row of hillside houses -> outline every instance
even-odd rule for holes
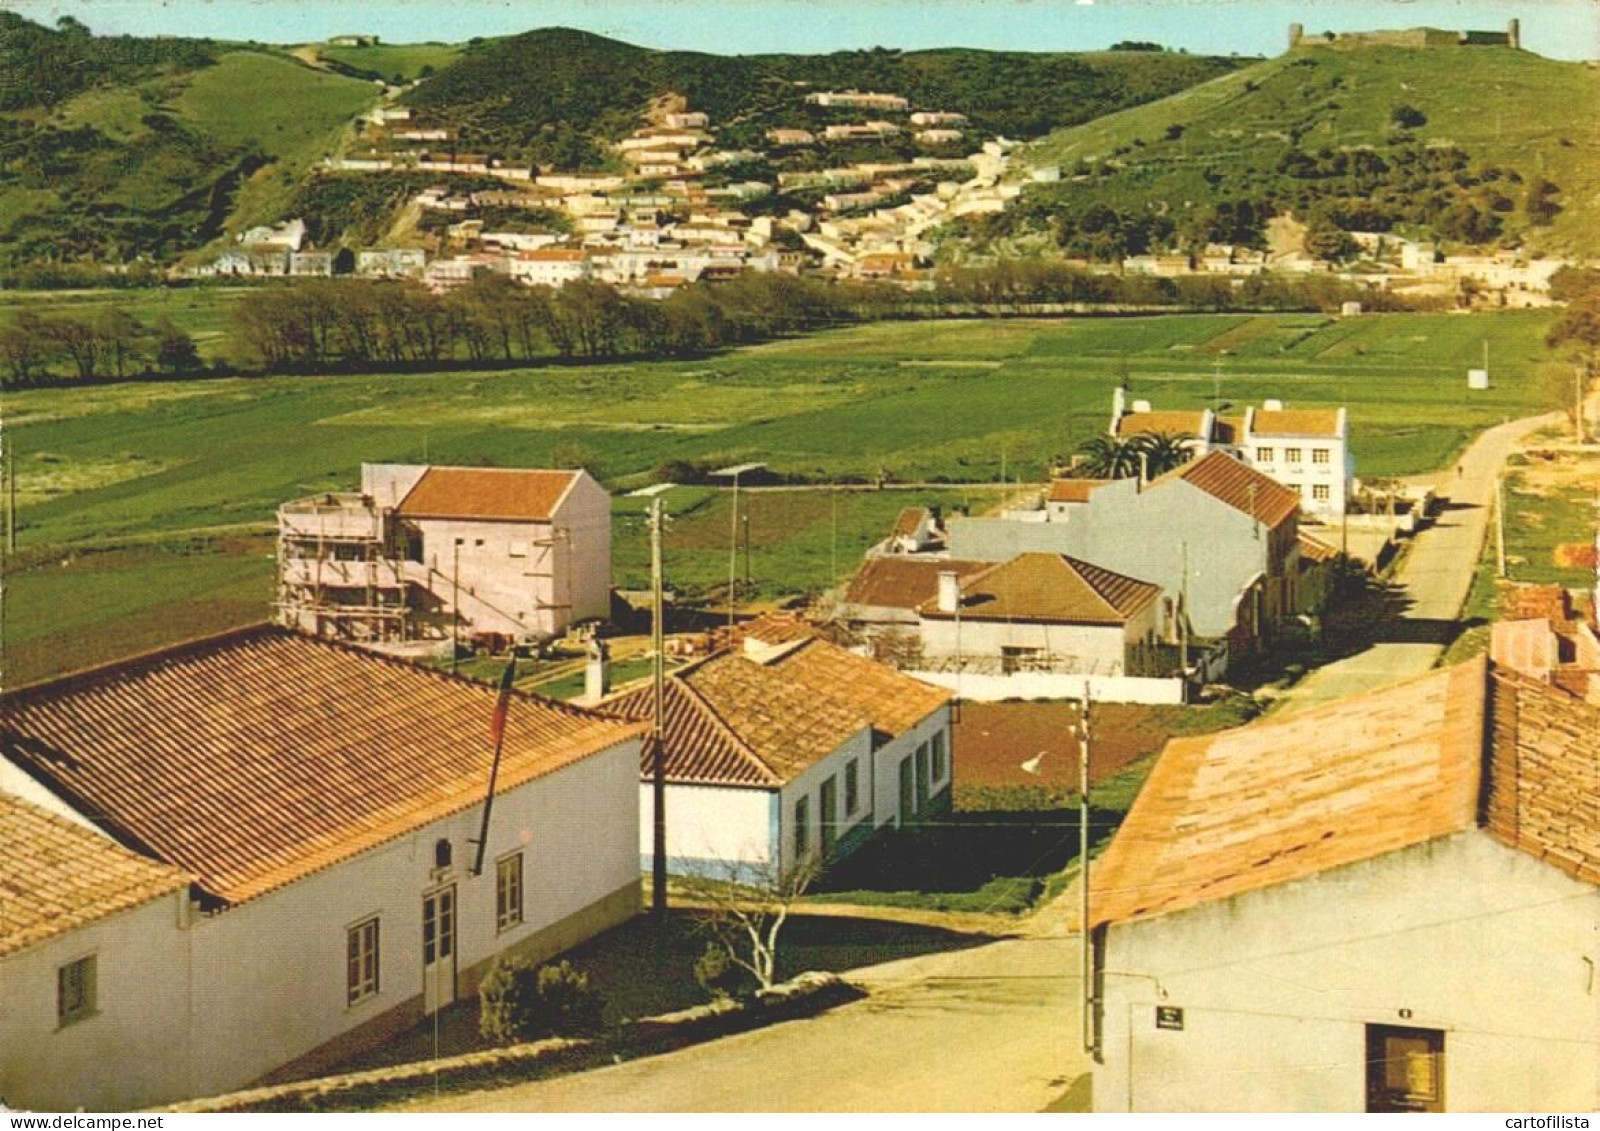
[[[1600,640],[1591,617],[1495,624],[1490,655],[1391,688],[1218,735],[1170,741],[1092,878],[1094,1104],[1097,1111],[1600,1111],[1600,814]]]

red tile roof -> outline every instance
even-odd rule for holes
[[[913,610],[923,603],[937,596],[939,573],[952,571],[963,577],[991,567],[993,563],[908,556],[885,556],[866,559],[846,590],[844,602],[853,605]]]
[[[1149,606],[1160,595],[1161,587],[1065,555],[1037,552],[1025,553],[962,580],[961,619],[970,620],[1044,621],[1069,624],[1122,625]],[[936,596],[918,607],[920,616],[952,620],[956,614],[939,610]]]
[[[1298,516],[1300,504],[1299,494],[1224,452],[1214,450],[1199,459],[1180,466],[1154,479],[1146,489],[1154,489],[1167,482],[1182,480],[1273,529]]]
[[[195,875],[204,890],[227,904],[246,901],[482,801],[492,752],[486,734],[496,692],[489,686],[276,627],[262,625],[0,697],[0,742],[7,757],[122,840]],[[510,709],[498,789],[508,791],[640,734],[639,729],[610,717],[520,694]]]
[[[1297,537],[1301,559],[1316,563],[1321,563],[1336,560],[1340,555],[1338,548],[1303,531],[1297,531]]]
[[[191,882],[185,873],[134,853],[102,835],[8,793],[0,792],[0,957],[24,949],[104,917],[140,905],[186,887]]]
[[[1340,435],[1340,413],[1338,409],[1322,410],[1258,410],[1250,418],[1250,432],[1253,437],[1269,436],[1280,437],[1314,437],[1335,438]]]
[[[401,502],[396,511],[403,517],[529,521],[548,522],[581,472],[565,470],[488,469],[447,467],[430,467]]]
[[[954,698],[952,691],[922,682],[891,667],[814,637],[802,646],[779,650],[767,664],[770,670],[819,698],[825,697],[869,716],[881,741],[887,741],[910,730]]]
[[[1116,480],[1100,479],[1053,479],[1047,495],[1047,502],[1066,503],[1087,503],[1094,490]]]
[[[1370,694],[1214,735],[1170,741],[1098,867],[1093,883],[1092,920],[1096,924],[1156,916],[1306,877],[1470,828],[1476,823],[1484,734],[1486,663],[1480,659]]]
[[[915,535],[929,516],[928,508],[918,507],[909,507],[901,510],[897,518],[892,531],[892,537],[909,537]]]

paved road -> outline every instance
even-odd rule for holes
[[[993,1111],[1037,1112],[1064,1102],[1088,1064],[1079,1049],[1078,939],[1064,932],[1060,917],[1029,935],[972,948],[910,958],[852,973],[851,979],[871,989],[870,997],[813,1018],[790,1022],[645,1059],[565,1077],[415,1104],[402,1110],[498,1112]]]
[[[1396,576],[1411,603],[1388,638],[1352,656],[1320,668],[1285,694],[1280,711],[1291,711],[1375,689],[1431,669],[1444,651],[1441,637],[1461,613],[1487,532],[1495,483],[1508,454],[1519,440],[1536,430],[1563,420],[1561,413],[1512,421],[1484,431],[1461,458],[1459,475],[1453,467],[1440,475],[1436,487],[1446,506],[1434,524],[1417,535]]]

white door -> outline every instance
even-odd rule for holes
[[[423,961],[425,1013],[430,1014],[452,1003],[456,995],[456,915],[455,886],[450,886],[426,895],[423,901]]]

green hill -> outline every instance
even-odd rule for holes
[[[0,264],[85,259],[120,262],[147,255],[166,260],[249,223],[274,218],[311,163],[333,148],[347,122],[378,97],[374,84],[311,68],[274,50],[203,40],[96,38],[66,21],[55,31],[0,11],[0,215]]]
[[[1049,233],[1060,245],[1084,252],[1107,233],[1159,234],[1169,228],[1195,239],[1230,237],[1230,228],[1256,227],[1262,215],[1292,211],[1300,220],[1322,220],[1348,230],[1390,230],[1462,244],[1523,243],[1539,251],[1600,254],[1600,163],[1600,72],[1584,64],[1559,62],[1503,46],[1427,50],[1376,46],[1357,50],[1301,49],[1151,103],[1050,134],[1030,149],[1031,163],[1062,167],[1062,183],[1030,186],[1019,208],[987,234]]]
[[[817,56],[722,56],[692,52],[651,50],[576,30],[556,28],[471,44],[458,60],[406,95],[406,101],[437,121],[460,129],[463,145],[569,167],[602,164],[604,144],[634,129],[652,98],[671,92],[685,96],[692,108],[709,112],[725,145],[755,144],[770,125],[802,125],[841,115],[805,105],[808,90],[869,89],[907,96],[915,107],[964,112],[980,132],[1025,137],[1164,96],[1235,69],[1235,61],[1162,52],[1030,53],[952,49],[904,52],[879,48]],[[859,109],[842,115],[860,119]]]

